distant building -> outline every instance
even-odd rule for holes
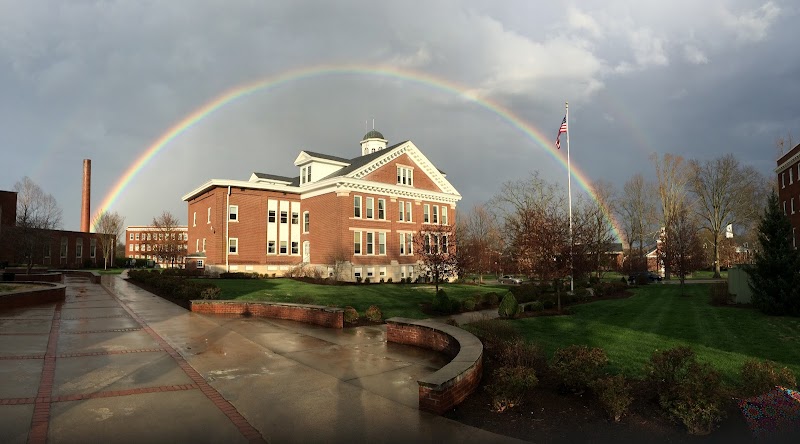
[[[209,272],[238,271],[281,275],[298,265],[313,268],[322,276],[334,276],[343,280],[369,279],[374,282],[384,279],[416,278],[419,272],[419,262],[414,252],[413,235],[429,227],[454,224],[456,204],[462,197],[444,176],[410,140],[389,146],[381,133],[372,129],[360,141],[360,155],[351,159],[302,150],[294,162],[298,176],[288,177],[254,172],[248,180],[210,180],[183,196],[188,205],[188,245],[187,268],[202,268]]]
[[[125,233],[125,258],[150,260],[162,267],[182,267],[187,251],[188,229],[185,225],[167,228],[161,228],[152,226],[127,226]]]
[[[34,265],[58,268],[89,268],[102,267],[104,263],[104,258],[100,240],[101,235],[96,233],[68,231],[62,230],[37,230],[41,235],[41,239],[37,240],[38,245],[33,254],[33,261]],[[20,255],[18,245],[18,231],[16,225],[17,203],[17,193],[12,191],[0,191],[0,262],[4,264],[24,264],[25,258]]]
[[[793,244],[797,247],[800,240],[798,237],[800,230],[800,143],[777,160],[777,167],[775,171],[777,175],[778,185],[778,193],[779,203],[782,207],[783,211],[788,217],[793,228],[792,233],[792,238]]]

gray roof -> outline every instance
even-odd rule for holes
[[[343,163],[351,163],[351,160],[346,159],[341,157],[324,154],[310,151],[304,149],[303,152],[307,153],[309,156]]]
[[[350,165],[323,178],[323,180],[335,177],[345,176],[350,173],[368,164],[374,160],[386,154],[393,149],[394,149],[407,142],[407,140],[388,147],[365,155],[356,157],[350,160],[344,161]]]
[[[373,129],[365,134],[362,140],[375,139],[381,139],[385,140],[385,137],[379,132]]]
[[[299,186],[300,179],[299,176],[293,177],[289,177],[270,174],[254,172],[253,174],[260,179],[288,182],[292,186]]]

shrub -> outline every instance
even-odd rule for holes
[[[432,309],[438,313],[447,314],[453,313],[459,310],[461,305],[459,301],[450,298],[442,288],[436,294],[433,299],[432,304]]]
[[[731,297],[728,292],[728,288],[727,283],[716,283],[711,285],[710,289],[711,299],[711,304],[717,306],[721,306],[728,305],[731,301]]]
[[[492,373],[492,384],[486,387],[492,397],[492,406],[496,412],[503,412],[516,406],[520,405],[522,398],[527,391],[535,387],[538,383],[538,379],[533,369],[526,367],[500,367]]]
[[[742,390],[742,396],[756,396],[767,392],[776,386],[780,386],[792,389],[797,388],[797,382],[795,377],[791,370],[786,367],[778,368],[776,363],[769,361],[760,361],[753,359],[749,359],[743,364],[741,372]]]
[[[588,388],[590,383],[597,379],[601,374],[608,361],[606,354],[601,348],[592,348],[582,345],[571,345],[567,347],[556,351],[551,364],[551,368],[566,387],[572,390],[579,391]]]
[[[556,306],[556,302],[552,300],[549,299],[542,302],[544,310],[545,309],[551,309],[555,307]]]
[[[382,318],[382,313],[380,309],[375,305],[370,305],[365,312],[365,316],[369,321],[376,322],[381,322]]]
[[[682,422],[691,434],[702,435],[710,433],[716,423],[722,419],[724,414],[723,408],[725,399],[720,374],[707,364],[698,363],[693,349],[683,346],[672,349],[653,353],[649,362],[645,368],[649,381],[656,389],[660,406],[672,416]]]
[[[368,277],[367,276],[364,280],[365,285],[366,284],[370,284],[371,283],[371,279]]]
[[[531,283],[525,283],[518,286],[513,286],[508,290],[512,292],[519,303],[523,303],[533,301],[537,299],[541,295],[541,290],[538,285]]]
[[[221,293],[221,288],[215,286],[211,287],[204,288],[201,292],[201,299],[207,300],[218,299]]]
[[[387,278],[386,282],[389,283],[393,283],[393,279],[390,277],[388,278]]]
[[[350,306],[346,306],[344,309],[343,319],[345,323],[356,323],[359,318],[359,314],[356,309]]]
[[[591,387],[604,409],[615,422],[619,422],[621,418],[627,411],[634,398],[630,395],[630,386],[626,379],[623,375],[615,375],[600,378],[592,382]]]
[[[219,274],[219,278],[224,279],[258,279],[259,277],[258,273],[235,272],[223,272]]]
[[[445,324],[457,327],[459,327],[459,324],[455,319],[449,318],[445,320]]]
[[[525,367],[532,368],[538,371],[542,371],[546,370],[546,357],[543,350],[536,344],[528,341],[523,338],[520,337],[509,340],[500,342],[498,345],[495,360],[503,366],[512,367]]]
[[[487,357],[493,359],[500,355],[504,348],[504,344],[516,340],[521,340],[522,336],[510,323],[491,319],[481,319],[465,325],[463,328],[470,332],[480,339],[484,346]]]
[[[499,296],[497,293],[493,292],[489,292],[484,295],[485,300],[484,298],[486,304],[490,306],[497,306],[500,300]]]
[[[544,308],[543,303],[540,301],[535,301],[531,302],[526,306],[528,311],[539,312],[537,311],[542,311]]]
[[[359,284],[362,282],[363,278],[361,276],[357,276],[355,279],[356,283]]]
[[[462,305],[464,310],[467,311],[474,311],[476,307],[476,303],[474,299],[470,298],[466,298],[468,299],[463,300]]]
[[[520,312],[519,305],[515,297],[511,292],[507,292],[503,298],[499,306],[498,311],[499,316],[505,318],[513,318],[518,316]]]

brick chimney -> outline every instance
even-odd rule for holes
[[[91,181],[91,159],[83,159],[83,180],[82,193],[81,216],[81,232],[90,233],[90,203]]]

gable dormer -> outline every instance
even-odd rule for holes
[[[294,161],[294,165],[299,168],[300,186],[312,183],[320,179],[328,176],[350,165],[350,161],[339,157],[322,154],[303,150]]]

